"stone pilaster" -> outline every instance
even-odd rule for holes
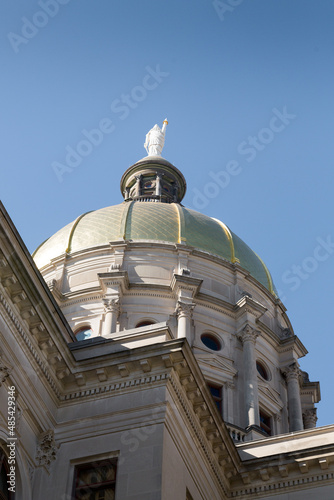
[[[293,362],[293,363],[283,368],[282,372],[285,377],[287,382],[288,404],[289,430],[293,432],[301,430],[304,428],[303,423],[301,403],[299,380],[300,374],[300,370],[297,362]]]
[[[233,408],[233,393],[235,389],[235,385],[231,382],[228,382],[224,384],[224,396],[225,396],[223,400],[224,408],[224,412],[223,416],[224,420],[230,423],[234,423],[235,419]]]
[[[238,337],[243,345],[243,362],[244,364],[243,368],[244,376],[244,399],[246,415],[246,427],[254,425],[260,426],[259,413],[258,389],[256,365],[255,348],[256,339],[260,333],[248,324],[247,324],[239,334]]]

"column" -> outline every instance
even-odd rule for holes
[[[246,414],[246,427],[254,425],[260,426],[259,411],[258,394],[257,373],[256,368],[255,347],[256,339],[259,334],[259,332],[247,324],[239,335],[239,338],[243,345],[243,359],[244,367],[243,365],[244,383],[244,398]]]
[[[191,303],[187,303],[179,300],[177,303],[177,307],[176,312],[178,320],[178,338],[186,338],[191,346],[192,344],[191,328],[192,312],[196,304]]]
[[[116,326],[119,313],[120,312],[119,299],[103,299],[105,310],[105,314],[103,328],[103,336],[116,332]]]
[[[303,429],[303,422],[301,405],[300,390],[299,382],[300,370],[298,366],[298,363],[294,362],[283,369],[282,371],[286,378],[287,383],[288,405],[289,429],[290,432],[298,431]]]
[[[157,174],[156,178],[156,182],[155,195],[157,196],[161,196],[161,182],[162,176],[161,174]]]
[[[141,195],[141,188],[142,174],[140,174],[135,176],[136,180],[135,189],[135,196],[137,197]]]

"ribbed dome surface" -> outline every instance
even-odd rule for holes
[[[275,293],[270,273],[260,258],[240,238],[230,231],[224,223],[195,211],[184,207],[176,203],[162,203],[131,201],[84,214],[63,228],[43,243],[33,254],[36,265],[40,269],[49,264],[51,260],[65,253],[69,254],[90,248],[108,244],[110,242],[119,240],[182,243],[223,258],[232,263],[237,262],[272,293]]]

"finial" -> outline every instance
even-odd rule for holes
[[[168,123],[167,118],[163,122],[162,130],[156,123],[154,126],[146,135],[146,138],[144,146],[149,156],[160,156],[163,148],[165,139],[166,127]]]

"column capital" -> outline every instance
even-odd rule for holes
[[[287,381],[288,382],[293,379],[298,380],[301,373],[301,371],[297,362],[293,362],[293,363],[286,366],[281,369],[282,374],[284,375]]]
[[[36,451],[36,458],[38,462],[39,466],[45,466],[48,470],[55,459],[56,460],[57,451],[59,447],[56,443],[54,437],[54,431],[50,429],[40,435],[38,441],[38,445]]]
[[[311,408],[303,411],[304,428],[307,429],[316,427],[316,423],[318,419],[317,416],[317,409],[315,408]]]
[[[111,298],[104,298],[103,301],[105,312],[110,312],[115,313],[118,315],[120,312],[120,306],[119,299],[117,298],[109,299]]]
[[[2,360],[1,351],[0,354],[0,388],[2,385],[6,380],[9,376],[12,370],[12,367],[11,367],[5,363],[3,359]]]
[[[189,303],[182,301],[178,300],[177,302],[176,311],[177,317],[179,318],[183,317],[192,318],[193,308],[194,310],[195,304],[193,303]]]
[[[242,343],[243,344],[248,341],[251,341],[254,345],[255,343],[257,338],[260,334],[260,332],[252,327],[247,323],[245,327],[243,328],[241,332],[238,333],[238,338]]]

